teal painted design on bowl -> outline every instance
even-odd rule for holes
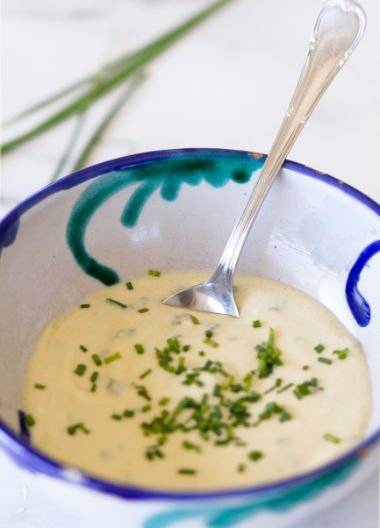
[[[68,245],[76,261],[84,272],[106,285],[116,284],[120,279],[116,271],[97,261],[87,250],[85,246],[85,237],[88,226],[94,214],[109,198],[128,186],[137,185],[130,197],[121,214],[120,220],[123,226],[127,228],[135,226],[146,203],[152,194],[159,190],[162,198],[167,201],[174,201],[178,196],[182,184],[197,186],[203,181],[217,189],[232,181],[242,184],[249,181],[253,173],[263,165],[264,159],[245,154],[225,156],[201,153],[186,154],[179,156],[170,156],[165,159],[107,173],[98,178],[85,189],[73,207],[67,226],[66,237]]]
[[[314,499],[329,488],[340,483],[346,479],[356,467],[359,462],[359,458],[354,458],[349,462],[342,466],[310,482],[295,487],[288,492],[280,495],[276,494],[266,498],[247,501],[240,505],[227,508],[214,507],[173,509],[163,512],[154,515],[144,521],[143,528],[168,528],[174,526],[182,521],[203,517],[203,526],[211,528],[232,528],[245,521],[266,510],[279,514],[288,511],[303,502]]]

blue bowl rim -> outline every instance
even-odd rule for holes
[[[295,486],[320,477],[338,468],[374,446],[380,439],[380,427],[367,438],[336,459],[313,470],[291,477],[260,485],[228,489],[200,491],[181,491],[169,490],[161,491],[157,489],[131,485],[125,485],[92,476],[75,468],[57,462],[25,442],[0,418],[0,446],[20,465],[34,472],[39,472],[69,482],[73,482],[98,491],[127,499],[143,500],[152,499],[176,500],[215,499],[273,492],[277,493]],[[0,222],[0,238],[21,216],[35,205],[51,195],[71,188],[111,170],[136,166],[159,161],[170,157],[194,154],[210,154],[224,156],[253,156],[266,159],[266,154],[240,150],[209,148],[186,148],[184,149],[171,149],[147,152],[116,158],[84,169],[69,175],[43,188],[24,200],[8,213]],[[349,195],[380,216],[380,205],[353,187],[334,177],[294,161],[286,160],[282,167],[306,176],[311,177],[336,188]]]

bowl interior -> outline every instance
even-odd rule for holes
[[[18,433],[18,410],[22,408],[22,393],[24,372],[36,339],[43,326],[89,294],[116,281],[145,273],[147,267],[167,271],[214,268],[230,232],[251,190],[264,159],[261,155],[243,152],[212,150],[183,150],[137,155],[105,163],[68,177],[45,189],[16,208],[0,225],[0,300],[1,320],[0,419]],[[380,375],[380,253],[379,207],[356,191],[327,176],[291,162],[287,162],[271,191],[249,237],[239,264],[239,270],[283,281],[311,295],[327,306],[362,343],[366,354],[374,388]],[[367,438],[380,428],[380,392],[373,390],[373,410]]]

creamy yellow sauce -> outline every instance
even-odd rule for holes
[[[337,456],[359,441],[364,436],[371,409],[371,395],[368,368],[360,345],[328,309],[307,295],[276,281],[245,275],[236,276],[236,297],[241,316],[237,318],[185,310],[162,305],[160,300],[207,277],[202,273],[146,275],[98,292],[49,325],[40,336],[29,364],[25,382],[25,408],[34,445],[53,457],[97,476],[132,484],[171,489],[206,489],[249,485],[271,481],[311,469]],[[180,409],[179,402],[187,402],[187,408]]]

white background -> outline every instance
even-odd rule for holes
[[[91,163],[136,152],[166,148],[191,147],[223,147],[267,152],[285,111],[304,59],[309,35],[321,4],[320,0],[236,0],[145,69],[147,80],[120,113],[91,159]],[[98,68],[105,62],[148,41],[206,4],[204,0],[3,0],[3,58],[2,69],[3,115],[7,117],[74,80]],[[376,0],[362,0],[369,18],[366,37],[329,90],[291,153],[290,158],[331,174],[353,185],[379,202],[380,198],[380,178],[378,164],[380,129],[380,86],[378,4]],[[0,216],[23,198],[46,184],[50,179],[74,125],[71,121],[6,156],[3,164],[0,199]],[[6,528],[66,527],[63,510],[55,509],[54,520],[29,478],[27,494],[23,492],[23,476],[0,456],[0,504]],[[374,528],[378,526],[378,477],[375,473],[355,494],[302,526],[309,528],[339,527],[352,528]],[[102,101],[88,118],[81,141],[110,103],[111,96]],[[16,127],[3,132],[5,140],[21,129]]]

